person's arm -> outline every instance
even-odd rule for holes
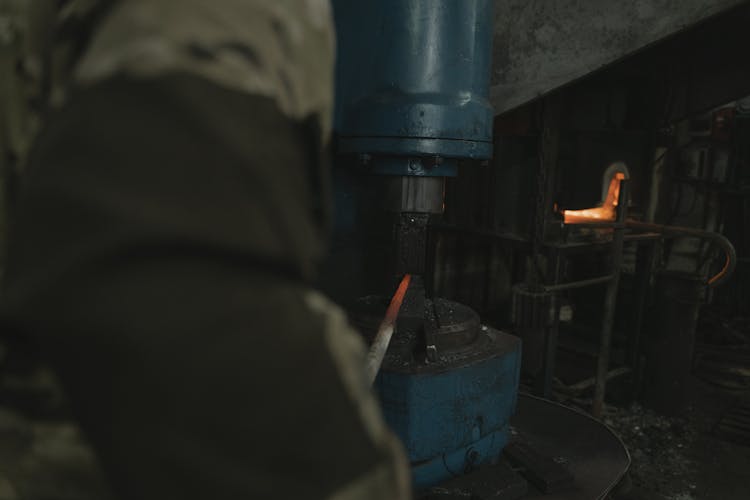
[[[310,129],[287,118],[270,99],[227,91],[193,76],[182,75],[149,81],[116,78],[77,94],[41,136],[27,174],[13,236],[3,299],[6,319],[15,327],[38,336],[58,370],[84,428],[101,457],[114,489],[123,498],[405,498],[408,494],[406,469],[398,443],[385,428],[374,400],[361,376],[361,345],[338,310],[308,289],[303,270],[315,247],[304,169],[312,167]]]

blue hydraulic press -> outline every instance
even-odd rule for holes
[[[424,275],[430,218],[442,213],[445,178],[456,175],[459,162],[469,165],[488,161],[492,154],[492,126],[494,114],[488,99],[492,53],[493,5],[492,0],[335,0],[334,7],[337,32],[337,76],[335,125],[338,153],[351,155],[370,174],[386,178],[385,203],[394,216],[396,272],[415,276],[402,308],[387,355],[374,385],[387,422],[404,443],[411,462],[415,489],[423,489],[498,459],[509,437],[509,424],[517,399],[521,345],[518,338],[483,325],[475,312],[467,306],[426,294],[420,277]],[[371,335],[388,304],[376,296],[360,299],[352,318],[366,336]]]

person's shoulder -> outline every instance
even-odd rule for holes
[[[304,119],[311,115],[319,116],[324,132],[329,128],[333,97],[333,74],[335,39],[331,9],[328,0],[271,0],[129,0],[117,3],[98,27],[76,71],[76,80],[79,85],[87,85],[101,81],[119,73],[141,78],[157,77],[172,73],[188,73],[208,80],[215,84],[240,92],[263,95],[273,98],[285,114],[295,119]]]

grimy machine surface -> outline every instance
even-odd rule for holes
[[[482,324],[477,313],[465,305],[434,296],[424,287],[430,220],[442,213],[445,177],[456,176],[459,161],[466,166],[488,160],[492,154],[492,126],[494,114],[488,99],[492,53],[493,0],[334,0],[337,35],[336,115],[337,153],[354,159],[352,165],[381,189],[383,209],[390,212],[394,286],[402,276],[408,288],[384,344],[388,348],[374,382],[386,421],[401,439],[411,460],[413,483],[418,495],[427,498],[520,498],[548,488],[543,484],[536,489],[504,464],[503,453],[512,437],[536,435],[537,448],[519,448],[514,455],[553,460],[534,450],[561,446],[540,423],[546,421],[541,413],[570,412],[545,401],[517,399],[522,344],[517,337]],[[391,291],[360,298],[350,312],[354,323],[370,342],[380,342]],[[534,431],[524,431],[520,413],[510,422],[517,407],[538,414],[529,421]],[[571,420],[560,417],[569,426],[562,434],[571,435]],[[573,477],[568,490],[581,492]],[[602,430],[598,439],[617,439]],[[574,495],[566,498],[598,498]]]

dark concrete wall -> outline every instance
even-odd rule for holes
[[[742,0],[495,0],[495,25],[494,58],[491,100],[498,114],[518,106],[632,54],[647,46],[677,33],[730,8],[748,2]]]

